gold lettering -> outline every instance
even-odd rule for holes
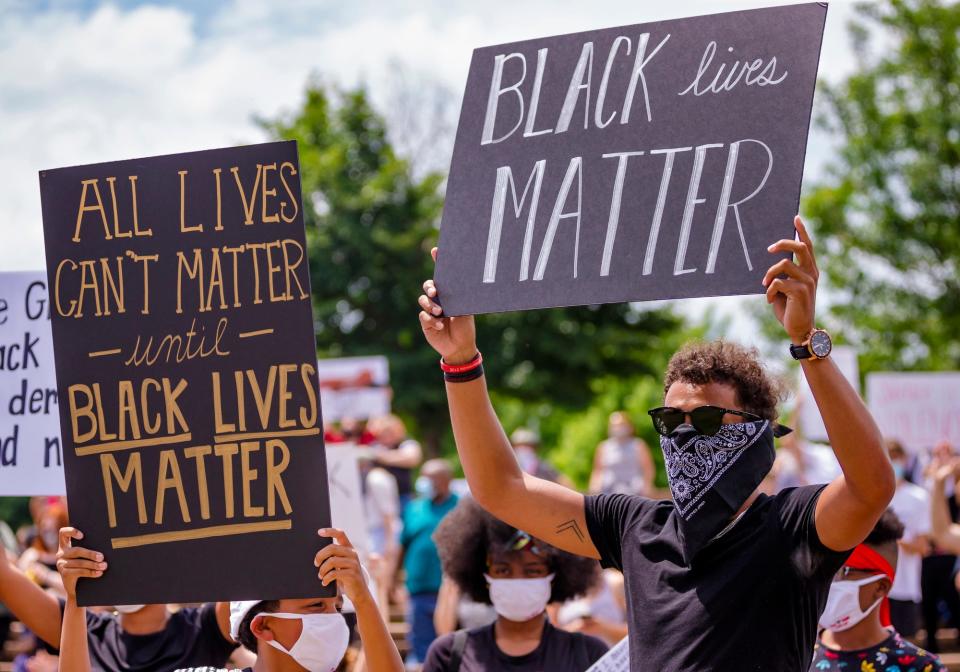
[[[284,487],[281,475],[288,466],[290,457],[288,448],[283,440],[271,439],[266,442],[267,452],[267,516],[275,516],[275,496],[279,496],[285,514],[290,515],[292,509]],[[283,455],[279,464],[275,459],[275,454],[278,450]]]
[[[121,492],[126,493],[135,478],[135,490],[137,498],[138,520],[140,524],[146,524],[147,520],[142,477],[141,457],[139,453],[133,452],[127,461],[126,470],[121,474],[119,465],[113,453],[102,453],[100,456],[102,475],[107,502],[109,527],[113,528],[117,526],[116,510],[112,483],[115,479]]]
[[[160,450],[160,460],[158,484],[157,490],[154,522],[159,525],[163,523],[163,516],[166,491],[172,488],[176,490],[183,522],[187,523],[191,522],[188,506],[175,450],[171,449]]]

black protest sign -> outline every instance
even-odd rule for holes
[[[460,117],[443,214],[436,279],[447,315],[584,304],[760,293],[762,276],[775,259],[765,249],[778,239],[792,237],[827,3],[814,3],[666,21],[545,38],[474,50]]]
[[[63,451],[71,522],[84,532],[83,546],[102,551],[110,567],[101,579],[80,581],[78,598],[85,605],[306,597],[332,593],[319,585],[311,559],[322,544],[316,530],[330,523],[316,368],[316,358],[296,143],[284,142],[41,171],[40,178]]]

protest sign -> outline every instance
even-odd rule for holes
[[[389,386],[389,367],[387,358],[382,356],[324,359],[318,360],[318,375],[320,387],[321,403],[324,410],[324,417],[327,422],[348,418],[361,420],[390,414],[392,392]]]
[[[83,546],[103,551],[110,567],[102,578],[82,581],[77,594],[82,605],[308,597],[332,593],[334,587],[321,588],[311,559],[323,543],[316,531],[330,523],[316,368],[316,359],[296,143],[283,142],[41,171],[40,181],[66,481],[72,522],[84,532]]]
[[[64,495],[64,487],[55,373],[45,272],[7,272],[0,274],[0,496]]]
[[[603,656],[586,671],[588,672],[629,672],[630,668],[629,659],[629,641],[628,637],[624,637],[621,641],[614,646]]]
[[[436,279],[445,312],[450,315],[596,303],[762,293],[762,275],[778,259],[765,249],[780,238],[793,238],[826,4],[812,3],[688,18],[543,38],[474,50],[454,148],[442,221]]]
[[[814,398],[805,377],[800,372],[800,378],[798,398],[799,416],[799,427],[802,435],[807,441],[829,442],[825,426]],[[860,393],[859,369],[856,349],[851,346],[834,346],[830,356],[850,384]]]
[[[367,530],[363,492],[358,462],[358,449],[354,443],[328,443],[326,447],[328,486],[330,494],[332,525],[344,530],[362,558],[366,558],[369,551],[367,540]]]
[[[866,379],[868,406],[884,437],[898,440],[908,449],[914,452],[931,449],[938,441],[947,440],[955,447],[960,446],[960,372],[878,372],[869,374]]]

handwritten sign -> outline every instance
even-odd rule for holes
[[[956,448],[960,447],[960,372],[880,372],[868,374],[866,381],[868,406],[882,433],[887,438],[896,439],[913,452],[928,450],[940,441],[947,440]]]
[[[64,495],[62,456],[58,420],[59,414],[46,283],[46,275],[42,272],[0,272],[0,496]]]
[[[799,428],[803,437],[809,441],[822,442],[829,442],[829,438],[819,410],[805,377],[800,373],[798,396],[799,420]],[[856,348],[851,346],[839,345],[833,348],[830,356],[850,384],[860,393],[859,367]]]
[[[810,3],[591,31],[476,49],[471,61],[450,172],[442,223],[436,279],[447,315],[598,303],[762,293],[762,275],[775,260],[765,249],[778,239],[793,237],[793,217],[797,213],[810,114],[827,3]]]
[[[317,596],[322,593],[311,559],[321,544],[315,530],[330,523],[312,316],[296,144],[284,142],[42,171],[40,180],[66,483],[73,521],[85,534],[84,545],[103,551],[111,567],[102,578],[80,583],[80,604],[150,603]],[[271,573],[262,572],[263,559],[270,558]]]
[[[321,403],[324,410],[324,418],[329,422],[347,418],[359,420],[382,416],[390,413],[392,393],[389,383],[389,365],[386,356],[370,356],[324,359],[318,360],[318,375],[320,386]]]
[[[625,637],[614,646],[603,656],[586,671],[588,672],[629,672],[630,668],[629,657],[629,637]]]

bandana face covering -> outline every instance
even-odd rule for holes
[[[678,516],[684,560],[689,565],[697,554],[729,524],[732,518],[772,468],[775,458],[773,429],[769,420],[724,424],[714,436],[701,435],[690,424],[682,424],[667,437],[661,436],[661,447],[664,455],[669,484]]]

